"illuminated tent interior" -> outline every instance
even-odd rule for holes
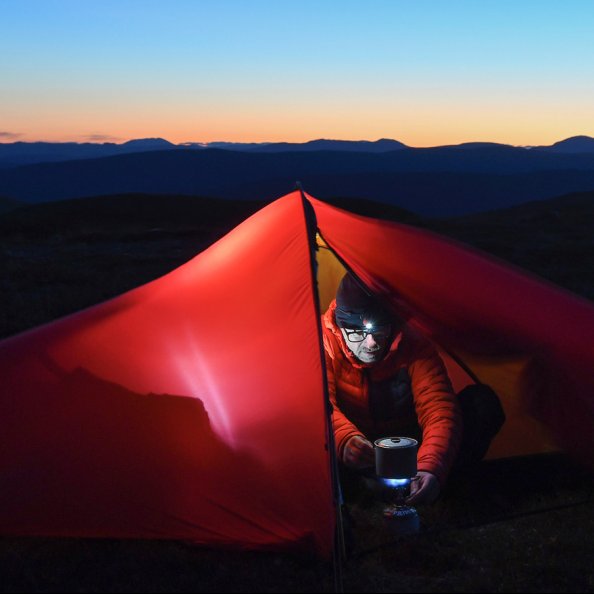
[[[362,217],[330,206],[298,191],[271,203],[196,257],[165,276],[111,300],[0,342],[0,481],[0,530],[1,534],[136,538],[185,539],[210,546],[258,549],[306,547],[326,556],[333,548],[335,526],[333,482],[319,315],[328,306],[347,265],[372,292],[437,343],[457,390],[476,379],[491,385],[502,399],[508,420],[488,454],[492,457],[544,452],[561,447],[591,460],[594,449],[594,349],[594,307],[586,301],[460,244],[404,225]]]

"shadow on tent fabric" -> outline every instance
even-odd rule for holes
[[[230,533],[224,518],[232,513],[236,524],[233,530],[247,529],[262,540],[278,540],[278,534],[266,534],[266,528],[254,518],[249,506],[237,508],[237,480],[228,470],[239,465],[254,478],[241,486],[245,500],[260,501],[259,509],[267,506],[267,495],[258,488],[258,476],[268,472],[247,450],[233,451],[212,430],[207,411],[199,398],[166,394],[140,394],[103,379],[80,367],[70,372],[64,371],[46,357],[45,362],[60,380],[49,385],[45,381],[39,385],[39,392],[44,394],[46,405],[43,412],[16,399],[10,411],[3,411],[11,431],[3,436],[11,451],[4,451],[4,459],[14,461],[11,468],[4,467],[0,503],[19,534],[39,535],[39,525],[43,525],[48,535],[138,538],[140,525],[147,537],[171,537],[172,518],[183,536],[187,522],[198,536],[190,541],[196,544],[218,542],[223,545],[237,539],[237,534]],[[310,551],[314,544],[306,537],[290,547]],[[215,503],[209,495],[217,484],[219,497]],[[44,492],[44,506],[39,505],[39,490]],[[9,524],[4,530],[11,533]]]

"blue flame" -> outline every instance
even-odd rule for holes
[[[383,485],[388,487],[397,488],[404,487],[410,484],[411,480],[410,478],[404,478],[400,479],[392,478],[379,478]]]

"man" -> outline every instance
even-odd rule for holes
[[[445,367],[434,346],[425,338],[387,310],[359,284],[352,275],[348,274],[342,279],[336,297],[323,317],[323,333],[330,397],[333,407],[333,427],[338,458],[347,467],[361,471],[374,465],[374,451],[372,441],[378,438],[396,435],[414,437],[420,441],[417,460],[418,474],[411,487],[410,504],[429,503],[437,498],[455,461],[463,436],[462,408],[453,390]],[[503,415],[496,396],[485,386],[495,398],[501,418],[495,419],[496,429],[485,432],[477,453],[480,459],[503,421]]]

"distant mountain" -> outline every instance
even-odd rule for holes
[[[0,168],[8,168],[22,165],[49,162],[56,162],[83,159],[90,159],[130,153],[181,148],[161,138],[131,140],[122,144],[108,143],[81,143],[69,142],[63,143],[31,142],[0,143]]]
[[[514,206],[535,199],[546,199],[573,191],[583,191],[594,187],[594,171],[545,171],[539,172],[507,175],[437,172],[357,173],[346,173],[340,176],[328,175],[302,176],[301,181],[306,191],[318,198],[326,200],[336,196],[351,198],[363,196],[367,199],[402,208],[424,217],[448,217],[488,211]],[[276,178],[252,183],[221,187],[217,193],[210,193],[229,199],[255,199],[265,196],[280,196],[291,189],[288,180]]]
[[[395,140],[383,139],[374,142],[368,141],[315,140],[304,143],[244,143],[222,142],[200,143],[189,142],[176,145],[162,138],[134,139],[121,144],[109,143],[66,143],[28,142],[0,143],[0,168],[8,168],[21,165],[40,163],[105,157],[132,153],[162,150],[190,149],[195,150],[220,149],[236,151],[272,152],[342,151],[379,153],[406,148],[404,144]]]
[[[130,193],[199,195],[238,200],[267,200],[290,191],[299,179],[307,191],[319,197],[367,198],[430,217],[440,217],[491,210],[568,193],[594,190],[594,153],[574,150],[594,143],[594,138],[577,137],[552,146],[529,150],[502,144],[478,142],[431,148],[412,148],[386,138],[375,142],[318,140],[296,145],[287,143],[250,145],[249,150],[184,147],[159,138],[134,140],[120,145],[23,143],[0,144],[0,159],[57,159],[60,154],[63,160],[0,168],[0,195],[34,203],[81,197]],[[79,149],[86,151],[84,159],[72,159]],[[94,151],[107,152],[109,156],[95,157]]]
[[[534,150],[545,151],[559,153],[594,153],[594,138],[582,135],[573,137],[557,142],[550,146],[546,146],[534,147]]]
[[[177,146],[167,140],[160,138],[149,138],[145,139],[137,139],[128,141],[118,146],[127,152],[139,152],[151,150],[163,150],[177,148]]]
[[[415,152],[414,160],[418,160],[421,153],[426,153],[424,159],[430,161],[435,159],[432,155],[437,155],[439,161],[448,149],[453,156],[449,163],[438,164],[438,169],[442,167],[460,169],[454,162],[460,161],[459,152],[491,151],[491,155],[509,154],[512,160],[516,160],[519,153],[537,152],[542,153],[569,154],[594,153],[594,139],[584,136],[564,140],[548,147],[516,147],[504,144],[487,142],[469,142],[460,144],[418,149],[412,148],[396,140],[386,138],[375,141],[355,141],[319,139],[301,143],[275,142],[252,143],[216,142],[205,143],[191,142],[175,144],[161,138],[136,139],[120,144],[110,143],[77,143],[73,142],[61,143],[33,142],[0,143],[0,169],[4,169],[27,164],[98,158],[141,152],[171,150],[189,150],[202,151],[210,149],[221,149],[229,151],[261,153],[326,152],[381,154],[397,151],[405,154],[407,150]],[[482,152],[481,159],[487,154]]]
[[[321,152],[288,152],[268,153],[213,150],[196,151],[189,149],[142,152],[96,159],[29,165],[0,171],[0,194],[31,202],[39,202],[89,196],[131,193],[199,195],[228,199],[251,200],[272,199],[293,189],[297,180],[301,181],[305,190],[322,199],[339,196],[346,198],[365,198],[397,206],[425,216],[445,216],[490,210],[536,199],[543,199],[570,192],[594,189],[594,161],[589,154],[567,155],[496,146],[467,150],[455,148],[431,149],[404,149],[385,153]]]
[[[268,143],[256,146],[250,149],[257,152],[304,151],[340,151],[380,153],[408,148],[406,145],[398,141],[390,139],[382,139],[375,141],[355,141],[335,140],[320,139],[301,143]]]
[[[249,143],[216,142],[204,143],[183,143],[183,147],[201,149],[218,148],[228,150],[259,152],[296,152],[319,151],[339,151],[379,153],[408,148],[404,143],[390,139],[382,139],[375,141],[354,141],[318,139],[302,143],[277,142]]]
[[[511,148],[518,148],[507,144],[488,142],[468,142],[455,145],[448,145],[438,148],[455,148],[464,150],[485,149]]]

